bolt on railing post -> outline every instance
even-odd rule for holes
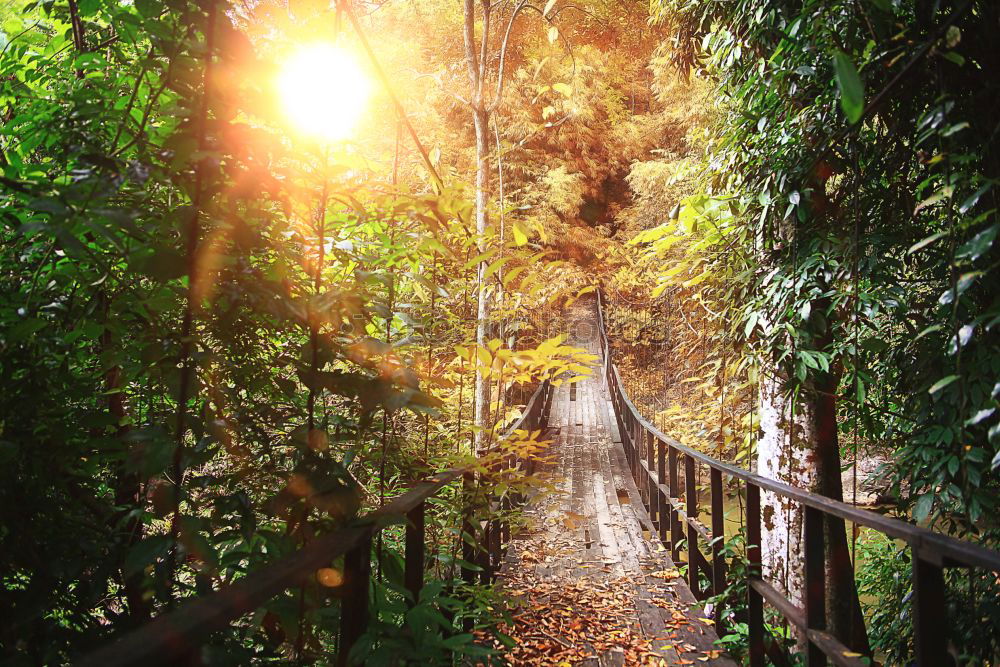
[[[712,593],[718,596],[725,588],[725,560],[723,551],[725,542],[724,503],[724,489],[721,471],[713,467],[710,471],[711,491],[711,514],[713,545],[712,543],[713,571]],[[720,636],[724,633],[720,623],[722,609],[720,605],[717,611],[716,626]]]
[[[747,586],[749,658],[749,667],[763,667],[765,658],[763,604],[763,599],[760,593],[753,588],[752,584],[755,579],[760,579],[762,575],[761,554],[761,533],[760,488],[752,483],[747,481],[746,494],[746,515],[748,578]]]
[[[806,585],[805,606],[806,625],[809,630],[825,630],[826,621],[825,614],[825,595],[826,583],[825,579],[824,536],[823,528],[824,518],[822,511],[809,506],[805,508],[804,528],[805,534],[805,581]],[[823,667],[827,664],[826,654],[812,641],[808,641],[807,662],[808,667]]]
[[[917,548],[911,545],[912,578],[913,592],[912,602],[913,624],[913,631],[916,653],[916,664],[921,667],[947,664],[947,653],[946,648],[947,628],[944,579],[942,566],[924,559],[920,555]]]
[[[670,520],[670,534],[672,559],[677,562],[680,552],[679,543],[682,538],[679,514],[673,504],[673,499],[679,499],[680,495],[679,488],[677,450],[672,446],[668,445],[668,464],[669,494],[671,499]]]
[[[657,524],[660,538],[666,548],[669,548],[668,535],[669,527],[670,523],[671,507],[667,498],[665,498],[659,486],[657,488],[657,501],[658,505],[657,516],[658,519]],[[661,440],[657,439],[657,479],[660,485],[666,485],[666,444]]]
[[[406,514],[408,521],[405,537],[405,563],[404,580],[406,588],[412,595],[414,604],[418,602],[423,583],[425,562],[425,502],[421,502]]]
[[[689,587],[696,598],[701,599],[696,555],[698,551],[698,534],[693,524],[698,515],[698,506],[695,461],[690,455],[684,454],[685,473],[686,511],[688,519],[687,524],[688,578]]]
[[[341,610],[339,650],[336,663],[342,667],[350,664],[349,659],[350,652],[357,641],[367,630],[369,619],[369,594],[371,559],[371,545],[372,535],[370,530],[366,530],[356,545],[344,555],[344,594]]]

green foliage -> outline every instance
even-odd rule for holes
[[[746,554],[746,539],[745,530],[741,527],[740,531],[724,541],[721,553],[726,563],[726,588],[708,599],[706,603],[719,610],[717,626],[720,636],[717,644],[737,661],[744,662],[748,659],[749,627],[747,620],[747,602],[750,567]],[[769,606],[765,606],[765,630],[787,653],[794,645],[794,639],[790,634],[786,623]]]
[[[886,460],[879,481],[902,515],[944,531],[993,545],[998,543],[1000,432],[998,407],[1000,295],[997,290],[998,160],[995,109],[998,81],[985,73],[1000,66],[993,39],[999,8],[990,2],[806,2],[793,5],[757,0],[717,3],[688,0],[656,0],[656,19],[671,29],[676,47],[671,53],[675,66],[715,82],[718,114],[706,145],[700,191],[684,205],[678,219],[701,219],[706,202],[731,202],[731,243],[704,244],[709,237],[689,223],[670,222],[638,239],[661,265],[659,283],[674,291],[705,274],[708,291],[718,281],[711,309],[723,324],[722,338],[737,344],[743,365],[782,387],[787,395],[816,406],[825,395],[835,397],[842,452],[859,447]],[[890,618],[870,618],[885,638],[898,637]],[[985,660],[992,648],[972,643],[969,653]],[[955,625],[952,641],[960,646],[965,628]]]
[[[374,622],[352,651],[352,659],[356,664],[383,665],[452,665],[456,659],[481,659],[493,654],[492,650],[475,643],[475,635],[471,633],[456,633],[452,621],[445,614],[465,613],[474,618],[484,627],[493,628],[502,618],[493,610],[501,608],[505,602],[490,591],[482,591],[477,595],[470,595],[468,590],[460,590],[454,597],[444,594],[443,582],[431,582],[422,589],[420,598],[415,604],[410,593],[401,587],[401,582],[389,580],[375,584],[373,610]],[[471,597],[473,604],[467,602]]]
[[[871,624],[870,635],[873,648],[886,657],[886,664],[906,664],[914,657],[912,611],[912,568],[909,550],[902,545],[878,533],[866,532],[858,544],[858,585],[865,613]],[[994,577],[987,574],[952,569],[945,572],[946,598],[950,645],[949,650],[958,664],[969,665],[990,664],[991,656],[996,656],[1000,613],[997,601],[1000,597],[1000,587]]]
[[[120,4],[102,1],[36,4],[2,10],[3,52],[0,58],[0,352],[0,565],[3,569],[0,652],[6,658],[40,664],[64,663],[184,599],[214,591],[330,532],[445,462],[468,438],[468,379],[451,350],[470,336],[469,259],[480,242],[463,228],[470,209],[461,188],[427,194],[421,181],[391,189],[346,146],[331,148],[298,141],[271,104],[268,40],[252,43],[230,20],[241,17],[226,4],[186,2]],[[338,629],[336,598],[319,579],[278,597],[205,647],[205,655],[233,663],[292,656],[299,637],[303,662],[330,650]],[[437,504],[427,518],[435,573],[443,582],[455,578],[456,507]],[[509,290],[535,288],[546,265],[537,248],[510,245],[490,280],[511,264],[520,265],[520,278],[503,277]],[[316,22],[332,25],[333,15],[320,12]]]
[[[996,17],[996,7],[978,2],[951,17],[951,2],[931,12],[914,3],[894,3],[876,11],[858,4],[809,2],[795,8],[749,1],[732,3],[664,2],[660,14],[682,37],[674,60],[717,80],[723,110],[707,153],[706,196],[732,200],[741,237],[717,254],[703,249],[692,254],[702,273],[718,271],[737,286],[725,300],[732,333],[765,369],[773,367],[792,393],[808,398],[827,385],[839,386],[841,424],[871,442],[892,444],[896,493],[917,519],[933,518],[950,530],[989,535],[981,520],[998,505],[993,461],[997,457],[996,401],[997,365],[995,263],[997,162],[988,102],[996,93],[996,81],[981,75],[996,59],[987,27]],[[876,114],[859,123],[867,97],[881,97]]]

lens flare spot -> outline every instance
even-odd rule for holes
[[[281,68],[278,80],[278,87],[282,105],[289,118],[304,133],[332,140],[344,139],[352,132],[365,110],[372,89],[371,80],[351,54],[331,44],[318,43],[302,47],[290,55]]]
[[[339,570],[332,568],[321,568],[316,573],[317,582],[326,587],[340,587],[343,583],[343,575]]]

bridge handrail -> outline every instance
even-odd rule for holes
[[[836,638],[826,632],[824,603],[825,587],[823,515],[860,524],[906,542],[911,550],[913,567],[915,643],[919,666],[945,665],[947,645],[943,571],[944,567],[975,567],[1000,572],[1000,552],[835,500],[761,476],[683,445],[644,418],[626,393],[618,367],[614,362],[605,317],[605,298],[601,289],[597,291],[598,313],[604,371],[621,438],[633,476],[662,539],[669,545],[675,558],[679,557],[678,541],[688,541],[688,584],[696,595],[703,598],[721,591],[725,586],[725,565],[721,543],[724,536],[722,474],[746,483],[747,500],[746,515],[748,551],[752,574],[748,586],[748,609],[750,636],[750,664],[754,667],[764,664],[765,651],[777,664],[785,663],[775,644],[766,642],[762,606],[765,599],[803,632],[809,641],[810,664],[824,664],[827,657],[838,665],[865,665]],[[797,607],[761,577],[760,492],[761,488],[797,502],[805,508],[805,569],[806,587],[805,610]],[[696,463],[711,468],[711,531],[698,521],[698,501],[695,479]],[[686,502],[681,502],[677,458],[684,458]],[[712,563],[701,553],[697,538],[701,537],[712,548]],[[699,572],[706,574],[711,583],[707,591],[701,591]],[[682,531],[681,524],[686,524],[687,536]]]
[[[457,468],[441,472],[419,482],[385,506],[328,535],[321,536],[300,549],[205,596],[188,601],[76,661],[80,667],[175,664],[190,658],[193,651],[213,633],[223,629],[237,619],[258,608],[274,596],[306,581],[319,569],[341,556],[345,556],[341,620],[340,650],[336,664],[346,665],[350,649],[368,628],[368,583],[370,575],[372,538],[384,528],[404,520],[407,524],[404,551],[404,583],[416,600],[423,585],[425,546],[424,521],[425,501],[450,483],[469,474],[467,469]],[[551,397],[551,383],[546,379],[535,390],[520,417],[509,426],[501,437],[508,438],[517,430],[536,430],[544,426]],[[498,537],[508,532],[488,528],[484,547],[488,564],[499,562],[502,545]]]

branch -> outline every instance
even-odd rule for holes
[[[480,45],[479,74],[479,79],[477,88],[473,96],[478,105],[482,103],[483,85],[486,79],[487,61],[491,22],[491,8],[489,0],[482,0],[483,8],[483,32]]]
[[[974,3],[970,0],[962,6],[955,10],[917,50],[913,56],[893,78],[873,97],[863,110],[860,118],[855,122],[849,124],[843,128],[829,140],[824,148],[813,161],[808,172],[812,172],[821,161],[856,128],[860,128],[868,117],[883,103],[890,93],[931,50],[945,35],[948,28],[954,24],[970,10]]]
[[[497,90],[494,99],[489,108],[489,112],[493,112],[499,104],[503,90],[505,67],[506,54],[509,43],[509,38],[516,19],[520,13],[527,5],[528,0],[519,0],[513,11],[508,23],[501,46],[500,56],[498,70]]]
[[[419,71],[413,68],[404,68],[400,71],[407,71],[412,73],[415,75],[413,80],[416,81],[425,78],[430,78],[437,84],[439,89],[447,95],[452,97],[459,102],[467,106],[471,106],[471,102],[460,95],[449,90],[437,76],[433,74],[419,72]]]
[[[509,35],[515,19],[522,9],[530,9],[536,12],[550,25],[554,23],[554,15],[551,17],[546,16],[543,10],[535,6],[528,3],[528,0],[521,0],[515,9],[513,13],[507,29],[502,47],[498,76],[496,96],[488,108],[488,113],[492,112],[499,106],[503,89],[504,75],[504,64]],[[573,77],[575,80],[576,72],[576,65],[575,58],[572,51],[572,46],[560,30],[558,36],[565,46],[566,50],[570,57],[572,64]]]
[[[473,95],[480,87],[480,69],[474,39],[475,7],[475,0],[464,0],[464,13],[463,36],[467,66],[469,73]]]

